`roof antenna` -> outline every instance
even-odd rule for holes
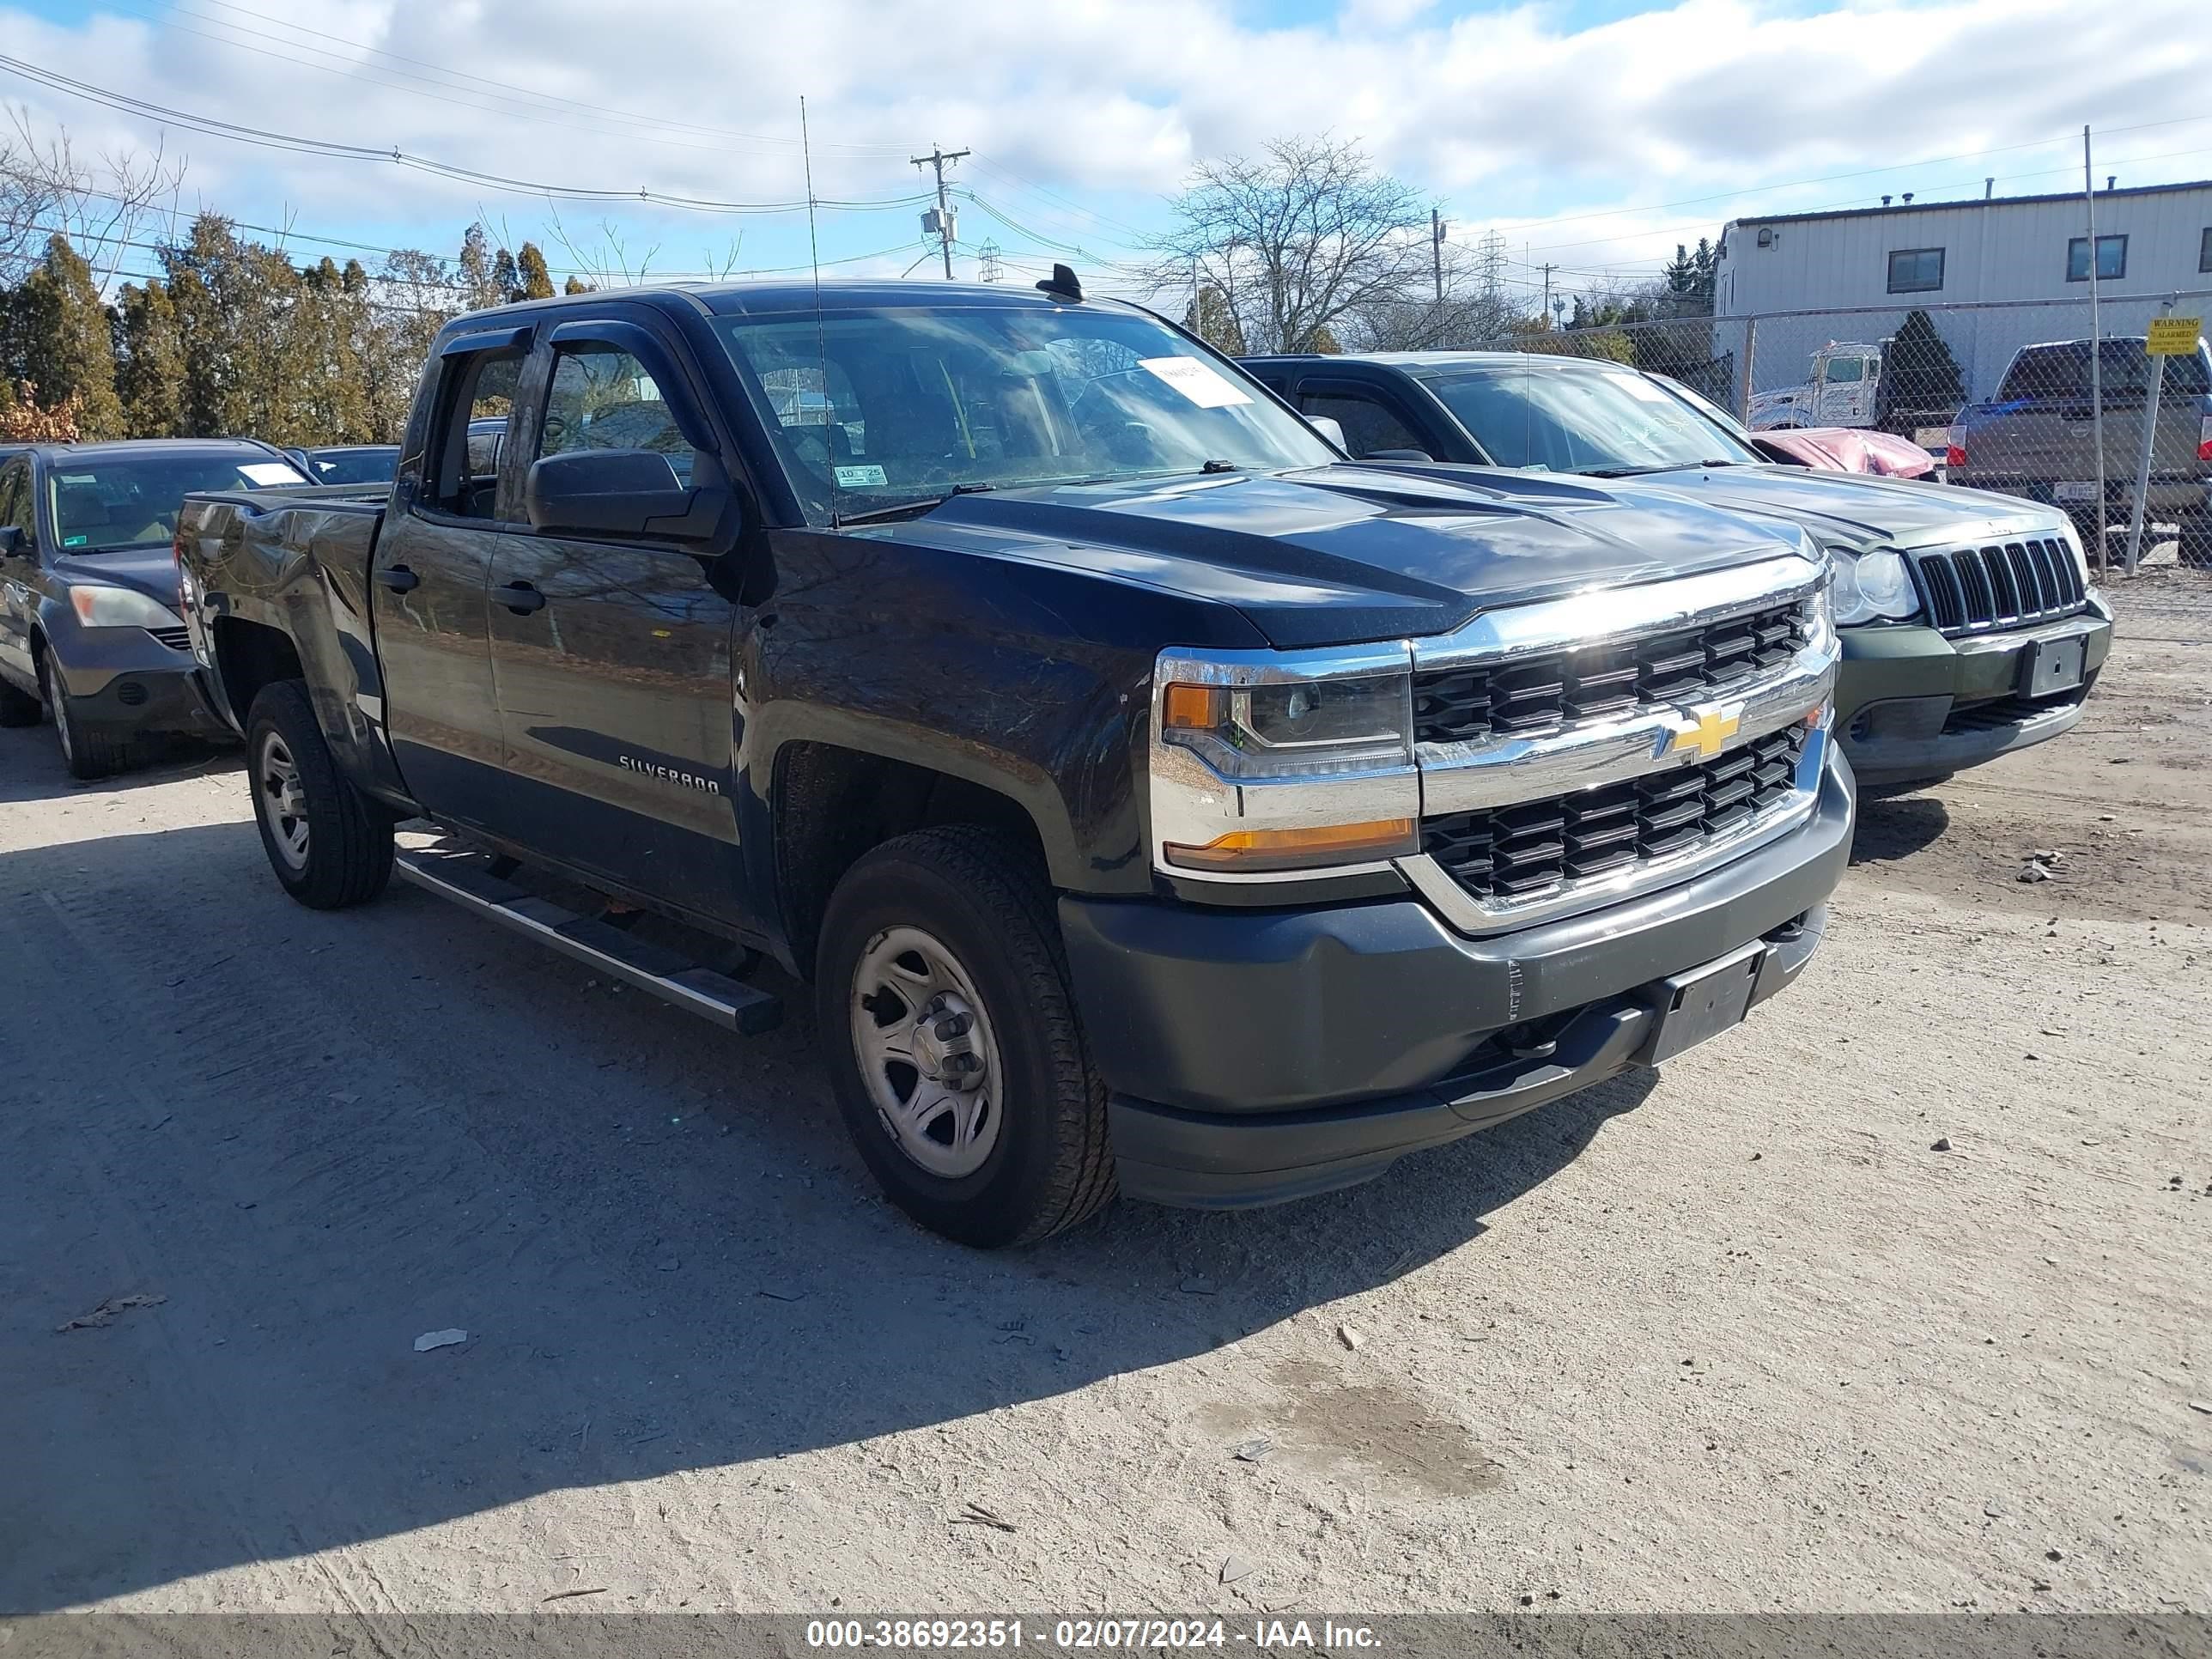
[[[835,451],[828,438],[828,426],[833,410],[828,386],[825,334],[823,325],[815,196],[811,180],[811,149],[805,100],[803,94],[799,100],[802,129],[802,152],[809,218],[810,249],[817,343],[817,360],[823,408],[825,457],[829,469],[830,486],[830,513],[831,529],[841,528],[838,505],[838,484]],[[794,421],[803,418],[803,401],[794,387]]]
[[[1037,282],[1035,285],[1037,289],[1050,296],[1079,302],[1085,298],[1081,285],[1072,267],[1066,264],[1055,263],[1049,278]]]

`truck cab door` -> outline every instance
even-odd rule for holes
[[[742,925],[734,783],[733,641],[738,607],[717,585],[716,550],[696,544],[583,534],[550,527],[501,538],[489,578],[490,635],[507,764],[518,801],[527,803],[527,843],[568,866],[648,896]],[[538,459],[588,449],[652,451],[665,456],[679,483],[724,477],[718,441],[670,343],[639,322],[582,318],[553,331],[543,378],[542,415],[519,435],[523,474]]]
[[[471,461],[471,422],[512,418],[519,399],[531,332],[526,326],[455,336],[441,352],[427,436],[420,457],[405,457],[387,514],[371,552],[369,579],[377,648],[385,690],[386,727],[396,763],[412,797],[437,816],[495,830],[508,815],[502,784],[503,754],[485,609],[485,591],[495,550],[520,531],[517,482],[507,466],[483,472],[482,444]]]

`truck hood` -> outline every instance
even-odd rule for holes
[[[55,560],[52,568],[57,575],[70,583],[102,583],[134,589],[174,610],[179,599],[177,568],[170,544],[158,545]]]
[[[1636,480],[1647,488],[1745,514],[1779,518],[1801,526],[1829,547],[1856,552],[1880,546],[1909,549],[2013,536],[2058,533],[2067,520],[2051,509],[2019,498],[1934,483],[1772,465],[1741,465],[1646,475]]]
[[[1818,556],[1803,532],[1769,510],[1748,516],[1681,491],[1486,470],[1334,465],[1287,474],[1242,473],[982,493],[953,497],[920,520],[884,527],[895,540],[1073,569],[1234,605],[1277,647],[1293,648],[1433,635],[1460,626],[1482,610],[1603,586],[1630,585],[1784,556]]]

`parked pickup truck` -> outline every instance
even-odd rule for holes
[[[395,821],[429,818],[447,838],[398,854],[403,876],[685,1007],[743,1028],[771,1017],[776,1000],[713,954],[762,952],[804,981],[842,1115],[882,1187],[927,1226],[983,1246],[1036,1239],[1085,1218],[1115,1190],[1176,1204],[1243,1206],[1329,1188],[1729,1028],[1806,966],[1849,851],[1852,790],[1827,728],[1835,661],[1827,560],[1805,534],[1668,495],[1558,478],[1392,476],[1351,465],[1232,363],[1148,312],[1092,297],[1064,270],[1037,290],[850,283],[590,294],[465,315],[438,336],[388,500],[343,489],[191,497],[178,537],[188,627],[213,693],[245,735],[256,819],[276,879],[312,907],[367,901],[393,867]],[[493,472],[471,463],[471,418],[507,422]],[[555,900],[577,884],[612,902],[602,916]]]
[[[2025,345],[2009,363],[1992,400],[1965,407],[1950,429],[1946,466],[1952,481],[2049,503],[2069,515],[2085,543],[2094,546],[2098,530],[2099,453],[2087,340]],[[2200,338],[2196,353],[2166,358],[2144,506],[2147,522],[2178,525],[2179,562],[2212,567],[2212,349]],[[2105,516],[2108,528],[2128,524],[2140,470],[2151,362],[2142,337],[2106,338],[2098,358],[2102,396]]]
[[[1395,473],[1423,462],[1528,470],[1607,481],[1634,479],[1681,496],[1796,525],[1828,550],[1838,566],[1834,615],[1842,637],[1836,726],[1860,782],[1893,785],[1927,781],[2060,735],[2077,723],[2111,646],[2112,611],[2090,582],[2080,538],[2063,514],[2015,499],[1924,483],[1772,464],[1732,416],[1673,380],[1610,362],[1538,354],[1443,352],[1254,358],[1246,366],[1304,413],[1337,422],[1356,456],[1387,463]]]

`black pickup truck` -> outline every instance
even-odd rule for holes
[[[1170,1203],[1234,1206],[1322,1191],[1726,1030],[1805,966],[1849,852],[1852,790],[1827,726],[1837,652],[1825,558],[1803,534],[1658,493],[1529,475],[1467,481],[1352,466],[1257,381],[1151,313],[1092,297],[1063,270],[1035,292],[935,284],[749,285],[583,295],[465,315],[439,336],[387,499],[344,489],[192,497],[178,537],[187,625],[213,696],[244,733],[259,829],[278,880],[311,906],[357,903],[385,884],[399,821],[428,818],[446,838],[398,854],[405,877],[687,1007],[744,1029],[775,1011],[729,956],[765,955],[804,981],[848,1127],[890,1197],[927,1225],[979,1245],[1032,1241],[1085,1218],[1116,1190]]]

